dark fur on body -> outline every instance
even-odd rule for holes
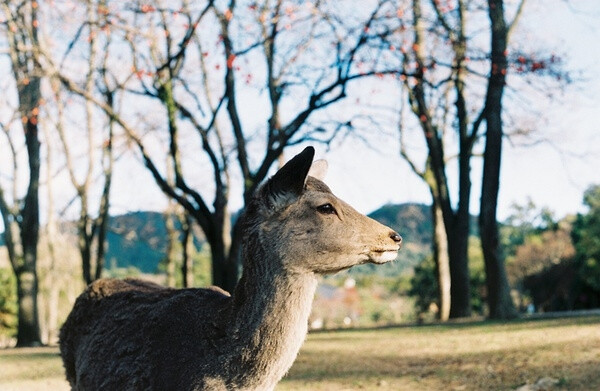
[[[272,390],[293,363],[307,332],[307,323],[317,282],[316,273],[334,272],[364,262],[384,263],[399,247],[400,237],[388,228],[360,214],[334,196],[322,181],[307,176],[315,150],[308,148],[287,164],[259,190],[247,207],[242,219],[244,238],[242,253],[244,272],[232,297],[220,289],[173,289],[133,279],[120,280],[105,279],[94,282],[77,300],[71,313],[61,330],[60,346],[67,377],[73,390]],[[335,217],[315,211],[323,202],[332,203],[339,209]]]
[[[190,389],[184,385],[192,374],[182,373],[198,349],[198,342],[205,340],[218,340],[223,331],[218,325],[207,322],[205,318],[207,310],[214,316],[226,310],[230,298],[222,292],[210,289],[171,289],[147,282],[129,279],[124,280],[104,279],[93,283],[77,300],[73,310],[60,333],[61,351],[68,379],[74,389],[83,390],[113,390],[120,389],[143,390],[179,390]],[[96,366],[95,360],[102,362],[102,371],[95,370],[89,371],[89,366]],[[117,338],[124,335],[128,338]]]

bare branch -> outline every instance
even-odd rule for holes
[[[68,78],[54,70],[50,76],[58,79],[69,90],[91,101],[98,107],[103,110],[110,120],[118,124],[135,144],[141,154],[145,164],[151,173],[157,184],[164,193],[173,198],[198,219],[199,223],[208,235],[212,233],[210,219],[206,216],[210,216],[210,211],[202,198],[196,192],[189,194],[197,205],[197,209],[184,195],[177,192],[170,186],[166,180],[160,173],[155,163],[147,152],[141,137],[116,113],[114,112],[112,107],[101,101],[94,96],[89,94],[78,86]]]
[[[525,7],[526,0],[520,0],[517,10],[514,16],[512,22],[508,23],[507,30],[507,41],[510,42],[510,38],[514,29],[521,17],[523,13],[524,5]]]

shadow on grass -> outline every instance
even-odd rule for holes
[[[410,323],[412,324],[404,324],[386,325],[377,327],[328,329],[324,330],[312,330],[310,334],[315,335],[335,333],[355,333],[360,334],[366,331],[379,331],[403,329],[410,329],[416,332],[422,331],[424,332],[433,331],[435,332],[449,330],[467,329],[471,328],[481,330],[488,328],[493,331],[497,331],[497,327],[502,327],[516,331],[519,330],[556,327],[557,325],[564,326],[578,326],[594,324],[600,324],[600,313],[596,315],[570,316],[566,312],[564,317],[553,316],[548,318],[540,317],[525,317],[507,320],[497,320],[467,319],[444,322],[438,322],[422,324]]]
[[[441,324],[410,328],[388,328],[373,330],[349,330],[311,335],[289,374],[285,379],[293,383],[340,382],[347,384],[366,379],[396,379],[398,384],[409,382],[420,384],[427,382],[429,389],[510,389],[526,383],[533,383],[544,376],[558,379],[561,388],[572,390],[583,390],[600,389],[600,373],[597,368],[600,357],[600,335],[594,326],[600,323],[600,317],[585,318],[520,320],[505,322],[480,322],[465,324]]]
[[[564,343],[544,343],[531,350],[515,349],[500,349],[490,352],[450,354],[424,354],[414,355],[399,351],[395,354],[377,352],[367,353],[362,349],[352,353],[345,351],[339,353],[303,352],[286,378],[290,381],[330,381],[335,382],[355,379],[400,378],[421,379],[428,378],[441,385],[447,384],[448,388],[466,386],[470,389],[499,389],[514,388],[522,384],[535,382],[539,378],[550,376],[559,380],[563,386],[570,390],[583,390],[600,389],[600,374],[598,370],[598,361],[593,359],[572,359],[565,357],[548,360],[546,352],[563,352]]]

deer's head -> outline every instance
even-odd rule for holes
[[[331,273],[368,262],[380,264],[395,260],[402,238],[391,229],[360,213],[332,193],[328,186],[321,182],[327,166],[325,161],[320,160],[313,163],[314,148],[308,146],[304,151],[294,157],[263,185],[247,208],[246,239],[260,246],[269,258],[277,260],[284,269],[293,272]]]

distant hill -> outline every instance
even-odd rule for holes
[[[167,247],[167,232],[163,213],[147,211],[140,211],[110,217],[109,222],[107,236],[106,267],[111,268],[117,267],[122,268],[134,267],[145,273],[156,273],[160,262],[164,259]],[[73,221],[60,224],[59,229],[62,233],[66,234],[70,241],[76,247],[76,225]],[[3,236],[0,232],[0,246],[4,245]]]
[[[369,214],[370,217],[390,227],[400,234],[403,238],[403,243],[397,261],[384,265],[376,265],[367,264],[352,268],[349,273],[355,275],[375,274],[389,277],[396,276],[407,270],[411,269],[431,253],[432,233],[432,224],[430,206],[414,203],[408,203],[404,204],[391,204],[385,205]]]
[[[402,236],[405,245],[418,243],[421,246],[426,246],[430,247],[432,242],[432,230],[431,207],[427,205],[414,203],[406,203],[397,205],[393,204],[385,205],[368,215],[370,217],[392,228]]]
[[[110,268],[115,267],[123,268],[134,267],[145,273],[154,273],[158,272],[158,266],[165,256],[167,245],[167,231],[163,214],[156,212],[134,212],[123,215],[114,216],[110,218],[107,239],[106,266]]]
[[[382,267],[370,267],[379,274],[386,274],[386,275],[399,273],[408,268],[412,268],[420,262],[427,256],[431,254],[432,248],[432,235],[433,223],[431,213],[431,206],[417,203],[407,203],[403,204],[391,204],[385,205],[368,215],[381,223],[391,227],[403,237],[403,245],[396,262]],[[477,216],[471,216],[470,235],[478,236]]]
[[[107,260],[107,266],[127,267],[132,266],[137,268],[146,273],[153,273],[157,271],[159,262],[163,259],[167,247],[166,230],[164,217],[161,213],[153,212],[135,212],[111,217],[109,225]],[[373,212],[369,216],[389,226],[401,234],[404,240],[403,246],[398,261],[394,263],[394,267],[377,268],[378,272],[389,274],[396,274],[407,268],[411,268],[431,252],[431,236],[432,224],[429,205],[411,203],[396,205],[386,205]],[[365,267],[361,272],[371,273],[370,268]]]
[[[136,212],[112,217],[109,223],[107,266],[127,267],[132,266],[137,268],[146,273],[155,273],[158,269],[158,265],[165,255],[167,245],[166,230],[164,217],[161,213],[153,212]],[[389,226],[401,234],[404,240],[403,246],[397,262],[383,268],[371,268],[366,266],[357,271],[371,274],[371,270],[388,275],[396,274],[419,263],[431,250],[431,236],[432,224],[429,206],[421,204],[411,203],[396,205],[386,205],[373,212],[369,216]]]

